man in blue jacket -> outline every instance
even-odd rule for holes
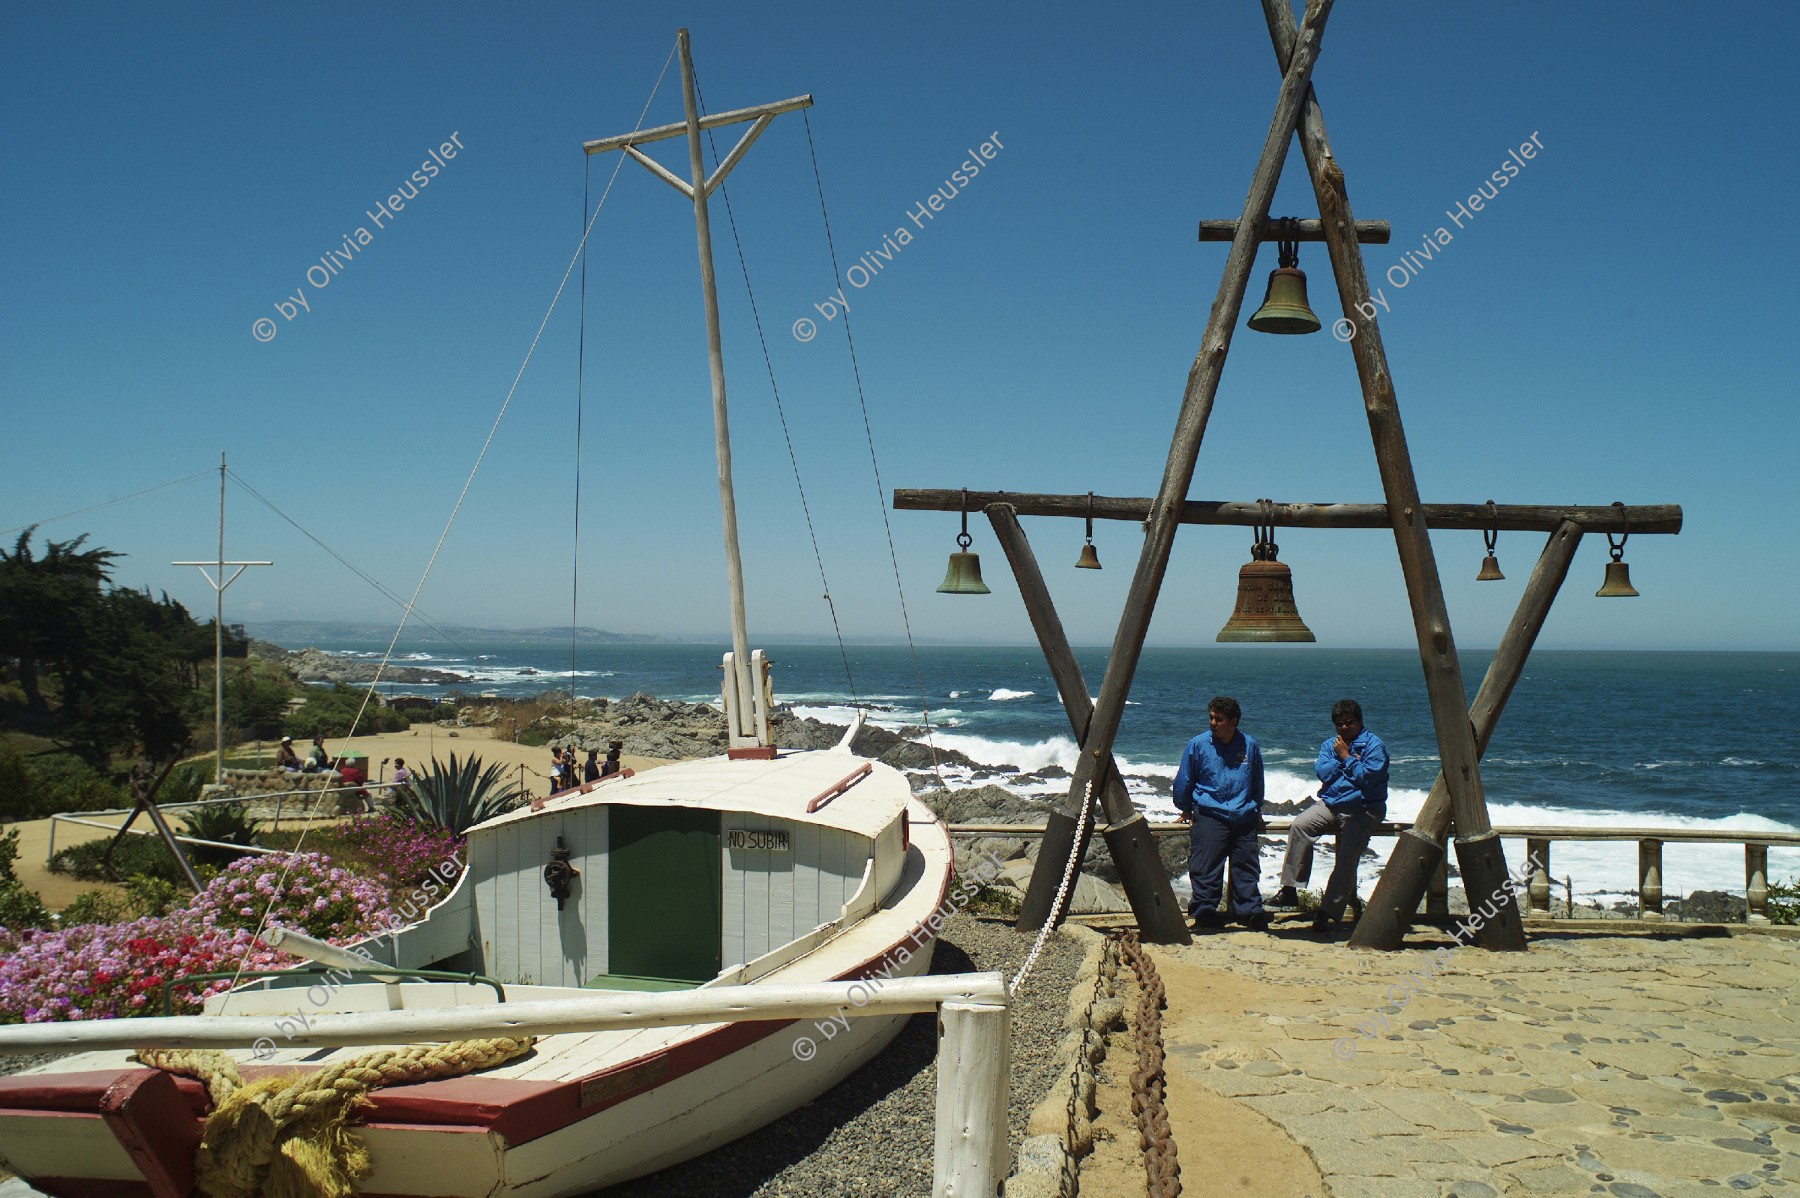
[[[1232,913],[1243,925],[1260,931],[1269,927],[1271,917],[1264,909],[1259,889],[1258,834],[1262,828],[1261,808],[1264,794],[1264,770],[1257,742],[1238,730],[1242,709],[1234,698],[1219,696],[1208,703],[1209,730],[1194,737],[1187,745],[1173,786],[1173,799],[1183,821],[1191,823],[1189,871],[1192,889],[1189,911],[1196,929],[1222,927],[1227,920],[1217,911],[1222,889],[1222,869],[1230,859]]]
[[[1317,801],[1292,821],[1282,871],[1282,887],[1274,901],[1275,906],[1297,905],[1297,889],[1310,878],[1314,846],[1326,833],[1337,832],[1334,866],[1312,929],[1328,933],[1356,894],[1357,866],[1372,834],[1385,817],[1389,770],[1388,754],[1382,742],[1364,727],[1361,708],[1355,700],[1344,698],[1333,705],[1330,715],[1337,734],[1321,745],[1314,767],[1321,784]]]

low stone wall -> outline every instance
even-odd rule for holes
[[[1107,1032],[1123,1023],[1123,1002],[1116,996],[1115,978],[1119,968],[1119,945],[1100,933],[1081,925],[1063,924],[1058,932],[1084,945],[1084,958],[1071,989],[1064,1024],[1067,1032],[1057,1050],[1053,1084],[1031,1114],[1012,1176],[1005,1181],[1004,1198],[1072,1198],[1076,1194],[1080,1160],[1093,1148],[1092,1120],[1096,1114],[1097,1067],[1105,1057]]]

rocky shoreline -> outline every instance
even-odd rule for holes
[[[376,681],[379,661],[343,657],[312,648],[289,650],[265,641],[251,641],[249,652],[252,656],[282,666],[299,682],[314,684],[369,684]],[[399,683],[438,685],[464,685],[474,682],[473,677],[449,671],[390,663],[380,673],[380,681]]]

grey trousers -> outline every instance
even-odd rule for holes
[[[1321,901],[1320,915],[1331,920],[1341,919],[1347,904],[1356,893],[1357,865],[1380,821],[1374,813],[1364,810],[1335,813],[1321,801],[1317,801],[1294,819],[1290,827],[1281,878],[1282,887],[1303,887],[1310,877],[1315,843],[1329,833],[1337,833],[1334,866]]]

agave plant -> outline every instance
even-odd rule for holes
[[[185,831],[189,836],[199,839],[245,846],[254,845],[261,827],[250,817],[244,803],[228,803],[190,809],[184,816]],[[186,851],[196,860],[208,864],[223,866],[245,855],[213,846],[190,846]]]
[[[475,825],[518,806],[524,797],[515,780],[508,779],[505,765],[495,763],[483,767],[479,757],[472,755],[462,761],[452,752],[447,766],[434,757],[431,770],[415,775],[409,785],[388,792],[387,807],[414,822],[442,827],[459,836]]]

